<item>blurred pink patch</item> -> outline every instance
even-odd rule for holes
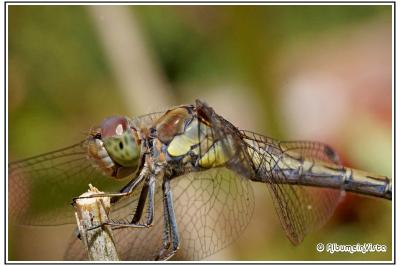
[[[327,36],[318,40],[314,40],[305,47],[297,47],[294,52],[288,52],[282,68],[288,78],[283,87],[281,96],[282,102],[282,111],[286,120],[287,130],[297,138],[317,139],[325,141],[339,141],[346,125],[351,124],[356,127],[358,122],[362,117],[371,116],[378,120],[384,120],[389,128],[391,126],[392,98],[392,49],[391,24],[386,22],[375,22],[358,28],[350,27],[336,35]]]

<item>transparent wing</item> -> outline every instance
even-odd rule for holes
[[[9,177],[8,181],[9,209],[9,214],[11,219],[22,225],[57,225],[71,223],[75,223],[74,210],[71,204],[73,198],[78,196],[88,190],[88,184],[91,184],[103,191],[110,192],[117,192],[129,180],[118,181],[101,173],[100,170],[96,169],[86,157],[85,141],[78,144],[62,149],[23,160],[9,163],[8,168]]]
[[[211,124],[216,138],[221,141],[227,154],[234,152],[232,158],[227,162],[227,166],[237,173],[254,181],[262,182],[267,184],[277,213],[281,223],[288,237],[294,245],[301,242],[307,233],[318,228],[328,220],[334,211],[343,194],[340,190],[327,189],[285,184],[288,179],[287,172],[291,174],[290,179],[301,178],[302,173],[293,169],[291,165],[285,165],[285,161],[280,161],[287,156],[294,157],[298,162],[311,161],[320,162],[325,161],[338,166],[338,157],[330,147],[316,142],[282,142],[253,133],[245,131],[240,131],[204,103],[197,101],[196,106],[200,115]]]
[[[148,113],[148,114],[137,116],[131,119],[132,122],[136,128],[149,128],[153,126],[154,124],[166,111],[160,111],[158,112]]]
[[[320,142],[310,141],[281,141],[270,138],[250,131],[244,130],[240,130],[245,139],[252,141],[261,145],[266,149],[279,149],[281,153],[284,153],[290,155],[299,155],[306,159],[317,160],[321,161],[335,164],[340,165],[340,160],[337,154],[330,146]]]
[[[181,242],[180,248],[173,260],[198,260],[211,255],[225,247],[235,240],[246,227],[251,219],[254,208],[254,198],[252,188],[248,180],[244,179],[227,169],[221,168],[199,173],[193,173],[173,179],[171,183],[174,199],[174,206]],[[161,183],[158,183],[155,204],[155,217],[153,226],[145,229],[119,229],[113,231],[117,244],[117,249],[122,260],[154,260],[158,254],[162,244],[162,236],[163,228]],[[71,243],[67,250],[65,257],[68,260],[81,260],[87,258],[81,242],[73,236]]]
[[[337,205],[344,194],[344,191],[326,188],[316,188],[314,187],[283,184],[282,180],[288,179],[286,170],[291,166],[284,166],[278,161],[286,156],[293,156],[301,161],[307,160],[317,162],[326,162],[341,168],[337,154],[328,146],[319,142],[301,141],[278,141],[256,134],[249,132],[243,132],[243,139],[247,140],[247,144],[251,147],[252,152],[251,157],[256,157],[260,159],[255,162],[256,175],[267,183],[277,213],[281,223],[288,237],[293,244],[299,244],[307,234],[323,225],[332,215]],[[301,174],[297,173],[297,178],[301,178]],[[296,174],[296,171],[292,171],[290,175]]]

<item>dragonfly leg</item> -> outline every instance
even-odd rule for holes
[[[170,189],[170,182],[168,178],[165,178],[163,184],[163,188],[164,196],[163,200],[164,206],[164,221],[163,242],[163,246],[156,260],[169,260],[176,252],[179,248],[179,235],[173,205],[173,201],[172,192]]]
[[[126,221],[111,221],[105,222],[97,226],[92,227],[87,230],[92,230],[103,226],[108,225],[112,226],[112,229],[115,230],[128,227],[133,228],[147,228],[151,226],[152,225],[147,222],[153,219],[147,218],[146,223],[143,224],[139,223],[142,216],[143,210],[145,205],[146,199],[150,193],[149,192],[149,182],[146,182],[143,187],[140,194],[137,207],[134,214],[133,218],[130,222]],[[153,214],[148,212],[148,216],[153,216]]]
[[[133,217],[130,223],[108,222],[104,224],[113,226],[113,230],[130,227],[137,228],[143,228],[143,227],[147,228],[151,226],[153,222],[154,214],[154,205],[155,183],[156,178],[154,175],[150,175],[150,176],[142,188],[137,207]],[[148,201],[148,208],[147,215],[146,219],[144,223],[139,223],[142,216],[146,200]]]
[[[154,212],[154,202],[155,188],[155,184],[156,180],[155,176],[151,176],[149,182],[148,201],[147,218],[146,223],[151,226],[153,224]]]
[[[155,183],[155,176],[151,175],[148,180],[145,184],[141,192],[139,199],[138,205],[136,209],[135,213],[131,222],[131,224],[138,224],[142,216],[146,200],[147,198],[148,203],[147,216],[145,224],[147,226],[151,226],[153,222],[154,214],[154,205]]]
[[[155,176],[145,167],[138,177],[134,181],[129,183],[120,193],[113,193],[95,194],[94,197],[98,197],[111,196],[111,201],[114,203],[118,201],[118,198],[125,196],[129,196],[133,191],[136,186],[144,179],[144,184],[142,188],[137,207],[131,221],[109,221],[88,229],[88,230],[92,230],[98,228],[102,226],[108,225],[112,226],[113,230],[130,227],[131,228],[147,228],[151,226],[153,221],[154,213]],[[146,200],[146,198],[149,202],[149,206],[148,208],[147,217],[145,223],[140,223],[140,219],[141,219]]]
[[[86,231],[89,231],[94,230],[107,225],[111,226],[113,230],[129,227],[132,228],[147,228],[151,226],[151,225],[144,223],[146,224],[134,223],[126,223],[109,221],[108,222],[104,222],[100,224],[86,229]],[[79,239],[81,239],[81,235],[78,229],[78,228],[75,229],[76,237]]]
[[[145,165],[143,169],[137,178],[132,181],[128,183],[128,185],[123,188],[120,193],[103,193],[93,194],[89,196],[83,197],[77,197],[73,198],[72,206],[73,205],[74,205],[78,199],[90,198],[99,197],[110,197],[111,199],[111,203],[113,203],[117,202],[119,198],[127,196],[129,196],[134,190],[141,181],[146,179],[151,174],[147,166]]]

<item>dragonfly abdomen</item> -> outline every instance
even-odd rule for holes
[[[266,152],[252,157],[255,165],[258,165],[254,180],[264,182],[272,182],[268,179],[272,179],[277,182],[294,185],[301,185],[319,187],[327,187],[342,190],[389,199],[392,197],[391,179],[385,176],[380,176],[370,173],[329,163],[316,160],[303,159],[302,156],[296,157],[282,153],[268,153]]]
[[[351,173],[347,175],[343,186],[345,190],[364,194],[388,199],[392,199],[392,182],[390,178],[385,176],[381,176],[359,170],[353,169],[348,169]]]

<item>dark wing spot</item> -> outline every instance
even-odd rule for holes
[[[324,152],[327,157],[334,162],[338,164],[340,163],[339,160],[339,158],[337,154],[331,147],[326,145],[324,148]]]

